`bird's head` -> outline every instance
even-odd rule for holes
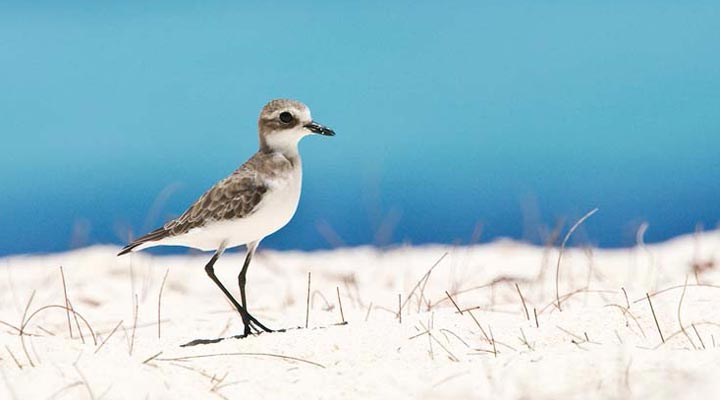
[[[296,149],[298,141],[305,136],[312,134],[318,134],[326,136],[335,136],[335,131],[312,120],[309,108],[305,105],[297,101],[288,99],[276,99],[265,105],[260,114],[258,123],[261,148],[280,151]]]

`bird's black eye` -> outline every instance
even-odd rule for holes
[[[290,123],[293,119],[293,117],[291,113],[289,112],[282,112],[281,114],[280,112],[279,119],[284,123]]]

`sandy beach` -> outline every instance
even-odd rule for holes
[[[455,398],[710,398],[720,389],[720,325],[719,231],[680,237],[661,244],[614,250],[571,248],[563,252],[556,286],[559,250],[506,241],[461,247],[441,245],[384,249],[365,247],[313,252],[259,251],[249,274],[249,310],[269,327],[288,331],[181,347],[192,340],[232,337],[242,331],[242,321],[202,270],[210,255],[156,256],[141,253],[117,259],[118,248],[97,246],[59,254],[8,257],[0,260],[0,399],[95,399],[394,398],[450,399]],[[219,276],[234,293],[243,255],[233,251],[215,265]]]

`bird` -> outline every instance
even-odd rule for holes
[[[246,293],[246,275],[253,256],[262,240],[285,226],[295,214],[301,193],[302,177],[302,168],[298,145],[303,137],[311,135],[335,136],[335,131],[314,121],[309,108],[299,101],[288,99],[275,99],[266,104],[261,110],[258,120],[259,150],[231,174],[218,182],[204,193],[180,216],[167,222],[162,226],[130,242],[119,252],[118,256],[156,246],[182,246],[214,253],[205,267],[205,272],[223,293],[239,313],[244,325],[243,336],[273,331],[259,321],[248,312]],[[227,249],[246,246],[245,260],[238,276],[240,304],[215,275],[214,265]]]

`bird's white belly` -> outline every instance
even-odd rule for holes
[[[205,251],[217,250],[224,243],[227,248],[243,245],[259,240],[275,232],[287,224],[293,216],[297,208],[301,190],[301,177],[298,173],[289,178],[270,182],[270,188],[264,195],[262,200],[251,214],[243,218],[232,220],[211,222],[202,227],[193,229],[182,235],[167,238],[155,243],[157,245],[175,245],[195,248]]]

